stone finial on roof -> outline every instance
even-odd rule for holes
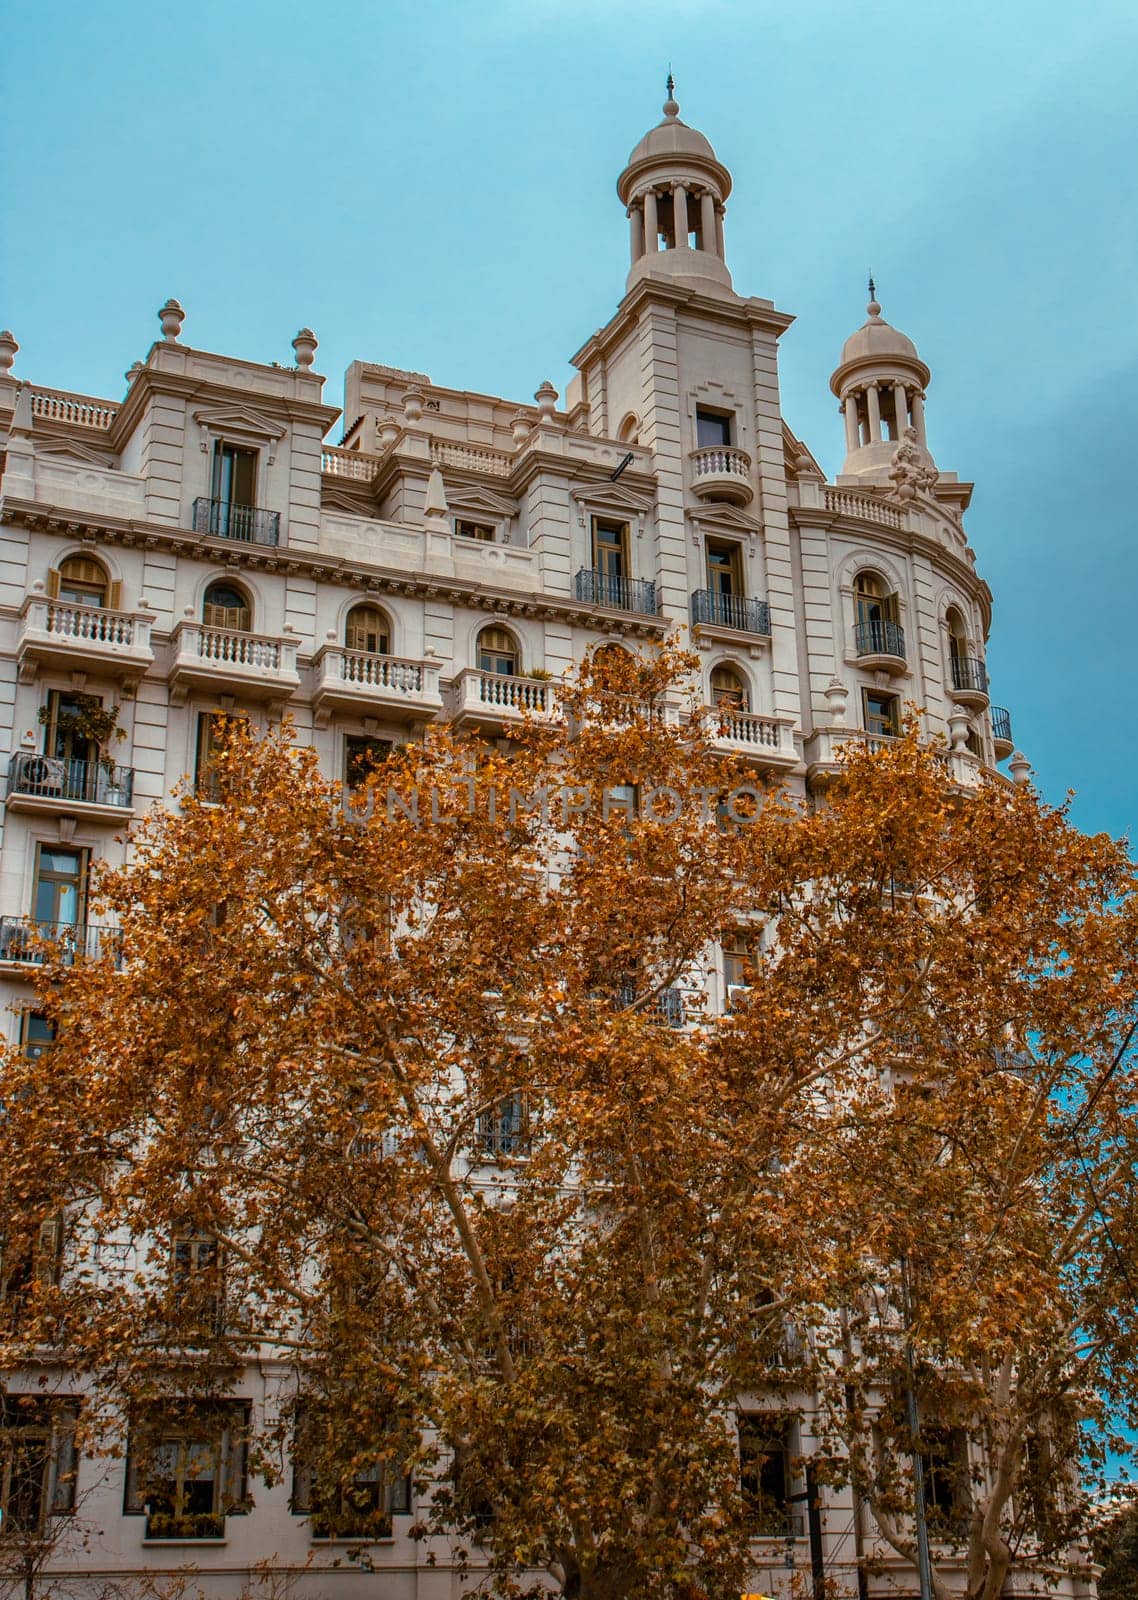
[[[178,301],[171,297],[164,304],[157,313],[164,339],[168,342],[174,342],[179,338],[182,325],[185,318],[184,310]]]
[[[297,367],[307,371],[312,367],[316,350],[318,346],[318,341],[310,328],[302,327],[298,332],[292,342],[292,347],[295,353]]]
[[[124,376],[129,387],[140,372],[144,370],[142,361],[135,360],[127,371]]]
[[[553,422],[558,398],[558,392],[549,380],[545,379],[533,395],[539,409],[539,419],[541,423]]]
[[[0,377],[10,377],[16,354],[20,347],[10,330],[1,330],[0,335]]]

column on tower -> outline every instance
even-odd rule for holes
[[[857,410],[857,397],[855,391],[850,391],[846,396],[843,403],[847,453],[851,453],[859,447],[860,437]]]
[[[659,229],[657,209],[657,198],[655,190],[649,189],[643,197],[644,227],[646,248],[649,253],[656,253],[659,248]]]
[[[919,390],[914,390],[912,401],[912,419],[917,435],[918,441],[922,448],[927,449],[927,445],[925,429],[924,402],[924,394]]]
[[[725,259],[724,222],[725,205],[721,202],[717,202],[715,210],[716,222],[716,253],[721,259]]]
[[[644,254],[645,247],[644,232],[644,218],[642,204],[635,200],[629,208],[631,244],[631,260],[633,264]]]
[[[896,424],[896,436],[898,440],[902,439],[908,420],[908,404],[905,386],[899,382],[895,382],[893,387]]]
[[[880,442],[881,436],[881,424],[879,398],[876,385],[871,383],[866,388],[869,430],[869,442],[874,443]]]
[[[687,188],[683,183],[676,182],[672,189],[674,246],[679,249],[687,245],[688,231]]]
[[[714,197],[709,188],[704,187],[700,194],[700,210],[701,216],[700,239],[701,248],[707,252],[716,253],[716,218]]]

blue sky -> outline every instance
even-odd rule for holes
[[[874,269],[886,317],[911,334],[932,369],[928,434],[938,464],[978,483],[968,530],[997,601],[989,658],[994,687],[1049,799],[1076,789],[1075,818],[1085,829],[1138,833],[1135,487],[1129,467],[1138,430],[1138,9],[1132,1],[958,0],[951,6],[809,0],[364,0],[322,8],[245,0],[163,9],[126,0],[17,6],[8,0],[0,126],[3,243],[0,320],[22,343],[16,373],[34,382],[118,397],[126,369],[158,333],[154,310],[171,293],[186,306],[188,344],[289,362],[291,335],[305,322],[317,331],[329,399],[340,401],[343,369],[356,356],[415,368],[442,382],[528,399],[547,375],[564,391],[570,354],[611,314],[623,290],[628,234],[613,182],[634,142],[657,119],[669,61],[685,119],[706,132],[736,179],[727,219],[728,256],[739,291],[769,296],[799,319],[782,342],[785,415],[833,473],[841,462],[843,429],[827,385],[843,339],[863,318],[866,268]]]

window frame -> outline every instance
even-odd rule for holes
[[[787,1539],[795,1536],[792,1530],[793,1509],[792,1500],[796,1478],[793,1468],[795,1426],[793,1418],[776,1410],[740,1410],[736,1414],[739,1461],[739,1487],[744,1506],[749,1539]],[[782,1479],[779,1485],[765,1483],[768,1465],[773,1466],[772,1479],[776,1474]],[[768,1449],[747,1448],[757,1444],[774,1446]],[[753,1481],[754,1488],[748,1487],[748,1479]]]
[[[870,738],[895,738],[900,736],[901,730],[898,695],[863,685],[862,696],[863,728]],[[874,700],[889,703],[889,727],[876,728],[871,725],[870,702]]]
[[[520,645],[515,635],[508,629],[497,624],[488,623],[479,628],[475,641],[475,650],[478,671],[498,676],[520,676],[522,671],[522,654]],[[511,649],[496,645],[492,648],[485,645],[484,640],[495,634],[510,642]],[[495,659],[502,661],[509,660],[511,664],[507,671],[497,664],[486,664]]]
[[[289,1509],[291,1515],[309,1519],[313,1542],[375,1542],[393,1538],[393,1517],[413,1515],[413,1496],[410,1474],[399,1470],[400,1463],[376,1459],[369,1465],[359,1467],[348,1481],[341,1481],[333,1493],[338,1509],[326,1524],[328,1531],[319,1531],[320,1523],[329,1516],[321,1507],[321,1494],[311,1462],[306,1457],[304,1434],[312,1414],[303,1406],[299,1406],[293,1428],[291,1453],[292,1475]],[[350,1503],[354,1494],[374,1498],[375,1504],[368,1506]]]
[[[344,620],[344,643],[346,649],[369,655],[387,656],[392,654],[392,629],[390,619],[381,607],[370,602],[365,601],[352,605]],[[381,625],[374,629],[364,628],[363,633],[366,639],[375,638],[375,647],[368,643],[353,642],[353,618],[365,612],[371,612]],[[357,630],[361,625],[357,623]]]
[[[717,596],[745,598],[743,551],[740,542],[708,536],[705,543],[705,571],[708,590]],[[726,562],[714,566],[712,561],[713,555],[726,556]],[[729,587],[724,587],[716,581],[716,575],[728,577]]]
[[[725,409],[697,404],[695,408],[695,436],[697,449],[728,449],[734,447],[735,413]]]
[[[252,631],[253,609],[247,592],[239,585],[225,578],[213,578],[206,586],[202,596],[201,613],[202,626],[236,632],[247,633]],[[241,599],[241,604],[237,606],[221,605],[216,601],[209,599],[212,593],[226,588]]]
[[[591,546],[593,570],[599,573],[607,580],[624,580],[631,578],[630,545],[630,530],[628,521],[604,514],[593,514],[591,518]],[[606,533],[616,536],[610,541],[602,542],[600,535]]]
[[[86,926],[88,884],[91,853],[90,848],[41,840],[36,843],[32,896],[32,921],[56,928],[82,928]],[[71,876],[42,866],[46,852],[73,857],[77,863],[77,872]],[[69,884],[74,885],[76,906],[74,918],[65,918],[59,915],[59,892]],[[55,915],[47,917],[40,916],[40,902],[41,888],[46,885],[57,885],[54,895]]]
[[[158,1402],[130,1418],[123,1483],[123,1515],[147,1517],[147,1538],[224,1538],[224,1518],[249,1511],[247,1448],[251,1403],[240,1398],[211,1401],[188,1401]],[[174,1505],[172,1511],[156,1513],[148,1508],[156,1492],[143,1476],[147,1454],[170,1442],[177,1446]],[[212,1510],[191,1512],[185,1506],[188,1452],[202,1443],[213,1452]],[[221,1526],[220,1532],[163,1530],[160,1520],[164,1516],[174,1525],[196,1522],[199,1518]]]
[[[456,538],[462,538],[474,543],[500,543],[500,524],[475,517],[458,514],[453,519],[453,533]]]
[[[44,1535],[49,1518],[75,1513],[78,1459],[75,1437],[80,1408],[79,1399],[70,1396],[46,1398],[10,1392],[0,1393],[0,1541],[9,1529],[17,1535]],[[35,1496],[37,1503],[31,1525],[12,1524],[12,1483],[15,1453],[14,1441],[42,1442],[43,1448]],[[18,1409],[26,1403],[25,1418],[35,1417],[33,1422],[19,1418]]]

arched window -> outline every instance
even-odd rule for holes
[[[520,656],[516,641],[507,629],[496,627],[486,627],[480,632],[477,642],[478,667],[481,671],[510,676],[519,674]]]
[[[617,437],[620,442],[626,443],[637,444],[639,439],[640,423],[636,414],[630,412],[625,417],[618,428]]]
[[[969,655],[967,632],[963,617],[957,608],[953,607],[946,612],[946,626],[948,635],[951,661],[954,667],[968,659]]]
[[[348,649],[375,654],[385,655],[390,653],[391,629],[387,618],[379,608],[369,604],[353,606],[347,617],[345,636],[345,642]]]
[[[745,711],[749,709],[747,688],[739,673],[729,666],[718,666],[711,672],[711,698],[713,706],[727,710],[738,710]]]
[[[203,604],[203,622],[208,626],[248,632],[251,627],[251,609],[244,592],[229,582],[220,581],[210,584],[205,593]]]
[[[96,607],[106,607],[109,602],[110,584],[105,570],[99,562],[88,557],[70,556],[61,563],[57,573],[52,574],[52,596],[68,604]]]
[[[876,572],[862,570],[854,580],[854,591],[857,623],[894,622],[898,620],[897,595],[890,593],[884,581]]]

